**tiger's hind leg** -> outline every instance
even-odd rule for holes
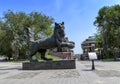
[[[45,55],[46,51],[46,49],[41,49],[37,51],[41,54],[41,59],[48,61],[53,60],[51,58],[47,58]]]
[[[35,53],[29,54],[29,58],[28,58],[30,62],[38,62],[38,60],[36,59],[34,59],[31,57],[37,53],[36,51]]]

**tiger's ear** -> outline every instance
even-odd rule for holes
[[[62,22],[62,25],[64,25],[64,22]]]
[[[57,25],[56,21],[55,24],[56,25]]]

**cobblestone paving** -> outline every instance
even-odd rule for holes
[[[96,70],[91,71],[91,61],[76,61],[76,69],[71,69],[53,70],[21,70],[22,66],[22,63],[0,63],[0,84],[120,84],[120,62],[107,62],[95,61],[95,68]]]
[[[7,72],[0,72],[0,75],[3,75],[9,73]]]
[[[77,78],[81,75],[80,74],[77,70],[63,70],[61,71],[55,71],[51,77],[52,78],[69,78],[74,77],[72,78]]]
[[[12,76],[7,77],[6,79],[19,79],[32,78],[39,74],[40,73],[42,72],[22,72],[17,74],[16,74]]]
[[[103,77],[120,77],[120,71],[112,70],[96,70],[94,71],[98,76]]]

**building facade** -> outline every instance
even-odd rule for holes
[[[82,51],[83,49],[83,54],[81,54],[81,60],[88,60],[89,59],[88,54],[88,52],[94,52],[96,48],[96,42],[94,36],[91,36],[86,39],[86,40],[81,43]]]

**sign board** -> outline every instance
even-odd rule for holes
[[[96,60],[97,59],[97,55],[96,52],[89,52],[88,55],[90,60]]]

